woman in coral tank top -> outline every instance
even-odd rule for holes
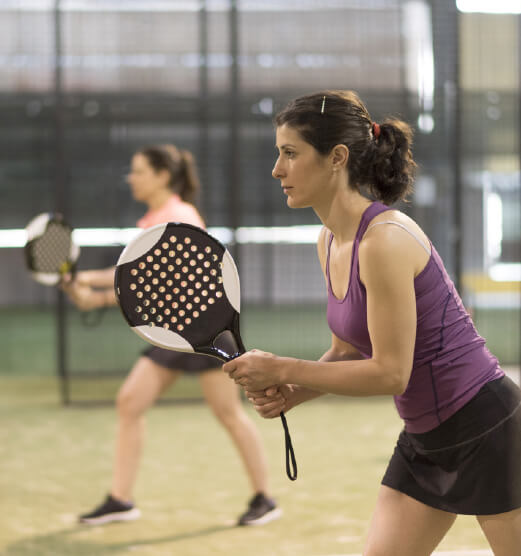
[[[253,493],[246,510],[238,519],[238,525],[263,524],[280,517],[281,511],[269,494],[267,464],[260,436],[253,422],[243,409],[236,385],[223,374],[218,360],[209,356],[176,352],[153,346],[145,350],[136,362],[120,389],[117,398],[118,426],[112,480],[109,493],[99,506],[79,518],[81,523],[96,524],[137,519],[141,514],[131,498],[141,456],[144,432],[144,414],[182,373],[197,374],[206,401],[221,424],[225,427],[235,443],[246,469]],[[158,224],[173,221],[204,227],[203,219],[192,202],[199,186],[195,162],[190,152],[179,149],[173,145],[144,147],[132,156],[130,173],[127,178],[133,197],[147,206],[148,210],[136,224],[143,229]],[[64,288],[73,302],[84,311],[117,303],[114,288],[114,267],[106,269],[77,272],[75,279]]]
[[[224,370],[242,386],[260,414],[271,419],[305,401],[327,393],[349,396],[392,395],[404,425],[381,484],[363,556],[429,556],[460,514],[475,515],[496,556],[521,556],[521,394],[519,388],[506,376],[476,330],[434,246],[415,221],[390,206],[410,193],[415,166],[410,149],[412,134],[408,124],[391,118],[380,124],[374,122],[355,92],[326,91],[293,100],[276,118],[276,143],[279,155],[273,170],[291,208],[312,207],[324,225],[317,245],[328,293],[327,317],[333,344],[318,362],[304,361],[257,351],[250,352],[224,365]]]

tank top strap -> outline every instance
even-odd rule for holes
[[[385,211],[392,210],[392,208],[387,206],[382,203],[375,201],[366,209],[362,215],[361,219],[355,238],[355,244],[359,245],[358,244],[365,233],[371,221],[378,215]]]
[[[326,233],[325,241],[326,247],[326,276],[328,283],[328,289],[330,289],[329,273],[330,265],[330,251],[332,242],[334,237],[332,232],[326,228],[327,232]]]

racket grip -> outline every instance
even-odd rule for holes
[[[293,447],[289,430],[284,412],[280,411],[280,416],[284,430],[285,438],[285,448],[286,468],[286,472],[289,479],[293,481],[297,480],[297,465]]]

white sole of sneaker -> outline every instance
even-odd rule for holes
[[[139,519],[141,516],[141,511],[137,508],[133,508],[125,512],[117,512],[109,514],[94,518],[82,518],[79,523],[90,525],[99,525],[106,524],[111,522],[126,521],[131,521]]]
[[[247,526],[256,526],[263,525],[280,518],[282,515],[282,511],[280,508],[276,508],[271,511],[265,514],[261,517],[256,520],[247,523],[243,525]]]

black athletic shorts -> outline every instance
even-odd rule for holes
[[[474,398],[438,427],[426,433],[414,434],[402,431],[383,479],[382,484],[404,493],[432,507],[457,514],[484,515],[502,513],[521,507],[521,389],[512,381],[506,376],[483,385]]]
[[[214,369],[219,369],[223,363],[217,358],[205,355],[173,351],[153,346],[144,351],[142,355],[150,359],[160,365],[171,370],[175,370],[190,373],[198,373]]]

